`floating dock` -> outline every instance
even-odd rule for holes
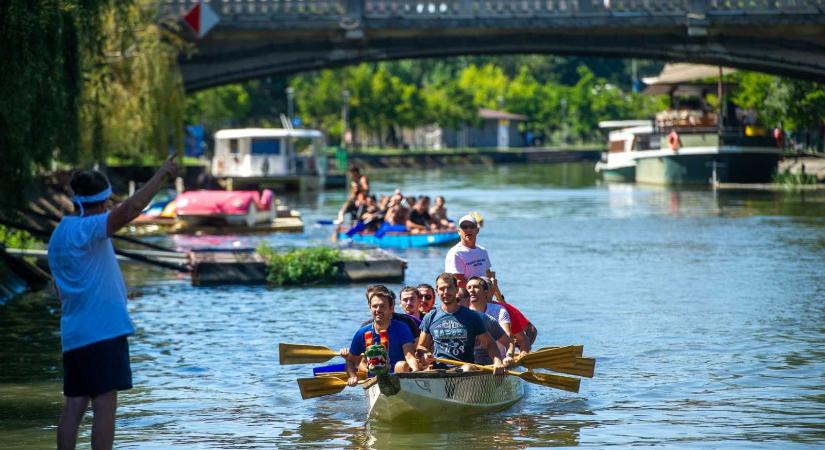
[[[267,275],[267,261],[253,249],[240,249],[236,250],[196,250],[189,253],[189,263],[192,268],[191,277],[193,286],[211,286],[229,284],[265,284]],[[377,282],[403,282],[406,266],[406,261],[380,249],[342,249],[342,260],[338,264],[337,283]]]

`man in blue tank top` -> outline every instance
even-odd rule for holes
[[[495,342],[487,331],[480,315],[466,307],[460,305],[456,296],[458,289],[456,276],[449,273],[443,273],[436,279],[436,289],[442,304],[428,313],[422,321],[421,332],[418,342],[418,352],[423,354],[425,364],[432,363],[432,357],[456,360],[468,363],[474,363],[474,347],[479,346],[486,348],[495,368],[496,373],[503,373],[505,369],[499,350]],[[446,366],[436,363],[434,368],[445,368]],[[470,366],[464,365],[462,370],[469,370]]]

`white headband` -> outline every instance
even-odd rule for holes
[[[106,185],[108,186],[102,191],[96,194],[92,195],[84,195],[86,196],[74,195],[73,197],[73,201],[78,204],[80,212],[80,216],[84,215],[83,203],[95,203],[107,200],[112,194],[112,190],[110,185]]]

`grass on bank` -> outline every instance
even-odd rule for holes
[[[788,170],[785,170],[780,173],[777,173],[774,177],[774,183],[782,185],[786,187],[792,187],[806,185],[814,185],[818,183],[817,176],[813,174],[801,173],[792,173]]]
[[[341,251],[339,249],[324,247],[315,247],[296,249],[285,252],[279,252],[264,244],[260,244],[257,249],[258,253],[267,260],[267,280],[270,285],[278,286],[330,284],[334,281],[338,271],[338,263],[342,261]]]

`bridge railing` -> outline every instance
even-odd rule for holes
[[[324,17],[338,18],[346,14],[348,0],[204,0],[215,12],[221,18],[232,17],[245,20],[256,18],[270,19],[280,17],[285,17],[293,19],[297,16]],[[163,0],[163,10],[167,13],[181,14],[196,4],[198,0]]]
[[[380,19],[393,18],[417,19],[457,18],[561,17],[613,17],[676,16],[697,13],[720,16],[730,15],[783,14],[825,14],[825,0],[203,0],[223,19],[244,22],[257,22],[267,20],[291,21],[300,18],[339,20],[344,17],[355,18],[359,17]],[[180,14],[196,4],[198,0],[161,0],[163,12],[167,14]]]

